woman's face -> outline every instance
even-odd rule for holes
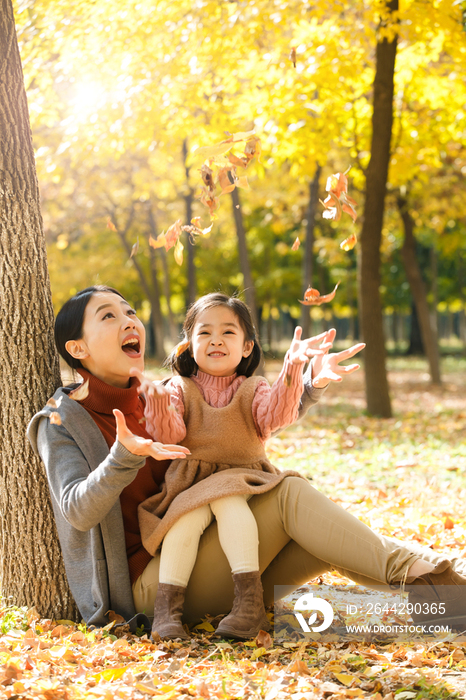
[[[81,339],[67,342],[65,347],[71,355],[78,358],[84,368],[103,381],[113,386],[125,388],[129,385],[130,376],[129,371],[132,366],[144,371],[145,330],[143,324],[137,317],[135,312],[126,300],[111,292],[98,292],[92,296],[86,308],[83,323],[83,334]]]

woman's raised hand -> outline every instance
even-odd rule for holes
[[[312,362],[313,376],[312,385],[316,388],[323,388],[328,385],[330,381],[341,382],[343,376],[350,374],[359,369],[360,365],[356,364],[345,366],[340,366],[339,363],[352,357],[359,352],[365,347],[365,343],[359,343],[343,351],[336,353],[329,353],[326,351],[322,354],[314,357]],[[336,334],[335,329],[330,329],[327,333],[328,338],[326,342],[333,342]]]
[[[190,453],[189,449],[183,446],[159,443],[133,434],[128,428],[123,414],[119,409],[114,409],[113,413],[116,419],[117,439],[128,451],[135,455],[150,456],[157,460],[169,460],[186,458]]]
[[[319,335],[303,340],[301,338],[302,332],[302,328],[298,326],[295,330],[293,338],[288,354],[289,361],[293,364],[299,364],[308,361],[310,357],[320,356],[325,354],[332,346],[333,338],[329,341],[329,332],[325,332]]]

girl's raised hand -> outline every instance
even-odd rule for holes
[[[360,365],[356,364],[345,366],[340,366],[339,363],[352,357],[359,352],[365,347],[365,343],[359,343],[343,351],[336,353],[325,354],[315,357],[313,361],[313,376],[312,385],[316,388],[323,388],[328,385],[330,381],[334,381],[338,382],[342,381],[342,376],[350,374],[359,369]],[[329,333],[333,332],[333,340],[336,332],[333,328]]]
[[[133,434],[128,428],[123,414],[119,409],[114,409],[113,413],[116,419],[117,439],[128,451],[135,455],[150,456],[157,460],[169,460],[186,458],[190,453],[189,449],[183,446],[159,443]]]
[[[160,384],[156,384],[152,381],[146,378],[144,374],[140,370],[135,367],[132,367],[129,372],[130,376],[134,376],[139,380],[140,384],[137,390],[139,394],[145,394],[146,399],[151,398],[158,400],[166,397],[171,392],[166,387]]]
[[[333,338],[329,343],[328,336],[328,332],[303,340],[301,338],[302,332],[302,328],[298,326],[295,330],[292,342],[288,354],[289,361],[293,364],[300,364],[308,361],[310,357],[319,356],[324,355],[332,346]]]

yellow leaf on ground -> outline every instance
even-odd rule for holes
[[[346,686],[350,686],[356,678],[358,677],[350,674],[338,673],[334,673],[335,677],[344,685]]]
[[[209,632],[213,632],[214,631],[214,627],[206,620],[197,625],[192,629],[197,630],[204,630]]]
[[[124,666],[120,667],[106,669],[98,673],[91,675],[97,682],[103,681],[112,681],[120,679],[124,674],[129,666]]]

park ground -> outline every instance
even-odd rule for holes
[[[58,699],[93,698],[158,698],[162,700],[197,698],[249,698],[309,700],[347,698],[370,698],[374,700],[402,700],[466,698],[466,635],[441,635],[436,637],[399,639],[374,637],[353,640],[323,633],[303,641],[291,632],[278,640],[266,634],[248,643],[216,642],[211,636],[212,626],[207,618],[195,632],[190,643],[157,643],[130,635],[116,636],[113,629],[91,631],[66,621],[42,620],[35,610],[18,609],[5,603],[0,613],[0,688],[2,697]],[[387,420],[366,416],[362,370],[331,387],[303,421],[269,441],[268,451],[272,461],[283,468],[294,468],[312,478],[313,485],[381,533],[424,544],[450,556],[463,554],[466,535],[466,444],[464,437],[466,414],[466,358],[443,358],[443,387],[430,386],[426,363],[421,359],[389,358],[388,365],[394,417]],[[274,379],[280,368],[280,362],[268,361],[268,379]],[[320,582],[340,586],[346,581],[331,573]]]

